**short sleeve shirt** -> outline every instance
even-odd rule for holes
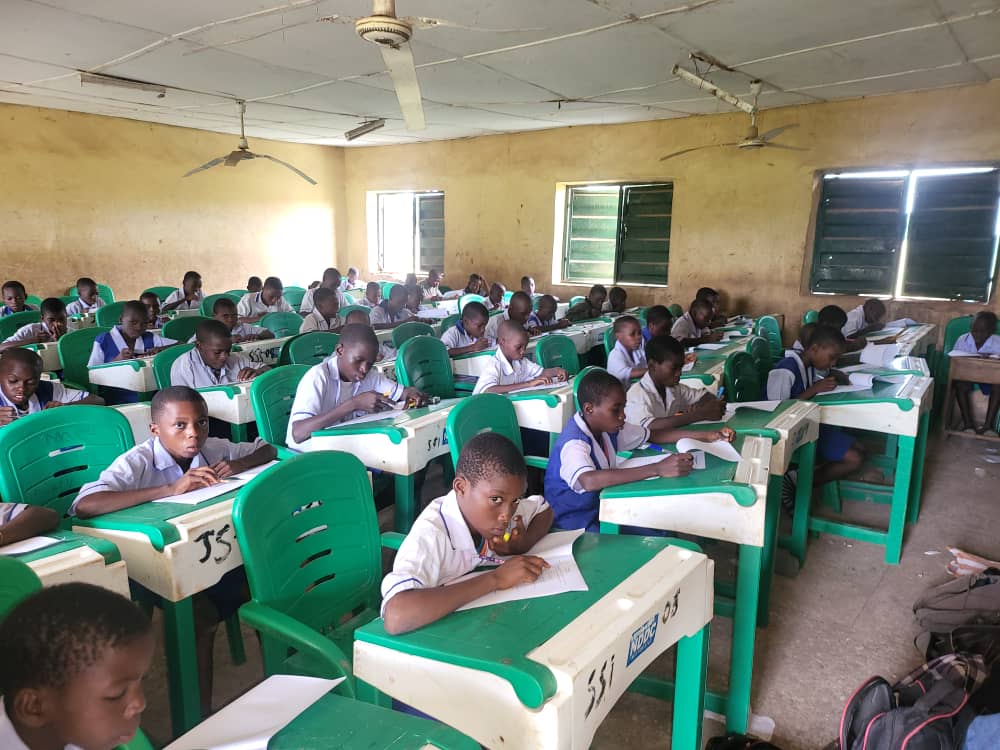
[[[674,415],[688,410],[704,395],[705,390],[695,389],[681,383],[674,387],[665,389],[665,397],[661,397],[648,372],[639,382],[632,385],[628,390],[625,410],[627,423],[637,424],[647,428],[653,420]]]
[[[267,305],[262,299],[262,293],[258,292],[256,293],[248,293],[241,299],[237,306],[237,310],[239,317],[253,317],[275,312],[295,312],[289,304],[283,296],[278,299],[274,305]]]
[[[956,340],[953,351],[972,353],[983,355],[1000,355],[1000,335],[991,335],[984,343],[982,347],[977,347],[971,333],[965,333]]]
[[[573,418],[587,440],[581,439],[568,440],[562,447],[560,455],[560,477],[574,492],[581,493],[585,491],[579,481],[580,476],[589,471],[613,469],[617,467],[618,456],[608,434],[602,434],[600,442],[595,439],[581,416],[577,413]],[[626,422],[617,435],[617,450],[632,450],[649,441],[649,431],[642,426]]]
[[[164,301],[164,306],[177,302],[181,303],[174,309],[181,310],[195,310],[199,309],[204,297],[202,290],[198,290],[195,294],[194,300],[190,301],[186,300],[183,288],[180,288],[173,291]]]
[[[254,364],[245,356],[241,354],[230,354],[224,367],[216,372],[205,363],[199,351],[196,347],[177,358],[171,367],[170,378],[171,385],[183,385],[197,389],[240,382],[238,376],[240,371],[245,368],[255,368]]]
[[[635,368],[645,368],[647,363],[644,350],[641,346],[637,350],[630,352],[617,340],[607,359],[607,370],[622,382],[624,386],[628,387],[631,370]]]
[[[685,339],[697,339],[707,335],[711,332],[709,328],[699,328],[692,319],[690,312],[686,312],[674,322],[670,335],[676,339],[682,341]]]
[[[478,394],[486,391],[493,386],[503,386],[527,382],[542,375],[543,369],[540,365],[525,358],[510,363],[499,348],[486,369],[478,378],[473,393]]]

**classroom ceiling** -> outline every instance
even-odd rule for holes
[[[320,22],[322,17],[370,15],[371,0],[8,0],[0,0],[0,101],[113,116],[228,133],[239,131],[236,99],[246,99],[248,137],[346,146],[343,133],[369,118],[386,118],[386,127],[352,142],[357,146],[445,139],[576,125],[631,122],[734,110],[670,74],[674,63],[695,70],[690,52],[704,53],[732,70],[696,66],[716,83],[747,99],[752,78],[763,80],[762,108],[984,82],[1000,76],[1000,0],[397,0],[397,15],[442,18],[460,25],[416,29],[411,43],[428,127],[408,132],[378,49],[356,36],[352,22]],[[168,87],[166,94],[81,83],[81,70],[140,80]]]

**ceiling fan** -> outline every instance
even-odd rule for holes
[[[300,170],[288,163],[273,156],[251,152],[245,134],[244,120],[246,108],[246,103],[242,100],[238,100],[240,115],[240,137],[238,148],[227,155],[213,159],[200,166],[189,171],[182,177],[188,177],[198,172],[206,170],[221,164],[228,167],[235,167],[242,161],[256,159],[266,159],[282,165],[313,185],[318,183]]]

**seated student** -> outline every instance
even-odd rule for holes
[[[338,269],[334,268],[327,268],[324,271],[321,283],[317,287],[312,287],[307,291],[303,297],[299,310],[303,316],[314,310],[314,298],[316,290],[320,288],[326,288],[334,291],[338,301],[338,309],[347,305],[346,300],[341,289],[342,278]]]
[[[434,500],[423,510],[397,552],[392,571],[382,581],[382,614],[386,631],[393,635],[408,632],[436,621],[485,594],[535,580],[548,565],[543,559],[526,554],[549,530],[554,515],[542,495],[525,496],[527,472],[523,456],[509,439],[493,431],[475,435],[462,447],[450,493]],[[496,566],[485,574],[462,581],[458,580],[482,565]]]
[[[139,296],[139,301],[147,308],[147,324],[150,329],[160,328],[169,318],[161,315],[160,301],[158,296],[152,292],[145,292]]]
[[[466,287],[463,292],[465,294],[476,294],[482,296],[486,296],[488,292],[483,277],[476,273],[469,274],[469,276]]]
[[[646,374],[647,365],[640,325],[638,320],[632,316],[622,316],[616,319],[613,327],[616,343],[607,356],[607,370],[621,381],[624,387],[628,388],[629,382]]]
[[[625,412],[626,422],[652,430],[673,429],[703,420],[712,421],[721,419],[725,412],[725,402],[703,389],[691,387],[680,383],[685,357],[684,347],[670,335],[659,335],[650,340],[645,347],[648,370],[638,383],[634,384],[627,390]]]
[[[343,325],[360,325],[369,329],[373,330],[369,319],[369,315],[360,310],[352,310],[343,321]],[[391,342],[380,343],[378,353],[376,357],[376,361],[382,361],[396,357],[396,349],[392,346]]]
[[[388,379],[373,367],[379,350],[377,337],[371,328],[357,324],[343,326],[335,353],[308,371],[298,385],[289,418],[286,440],[288,447],[300,450],[309,450],[309,441],[313,433],[369,412],[381,411],[394,408],[394,402],[412,399],[421,404],[427,397],[417,389],[404,387]]]
[[[565,370],[559,367],[543,369],[540,365],[524,357],[528,341],[528,334],[519,323],[509,320],[503,322],[498,328],[497,351],[489,366],[478,378],[473,393],[495,393],[502,394],[522,389],[567,380],[567,374]]]
[[[506,292],[506,288],[502,283],[496,282],[489,287],[489,292],[484,304],[489,311],[502,310],[506,309],[507,304],[504,300],[504,296]]]
[[[196,342],[194,348],[177,358],[171,366],[170,383],[174,386],[185,386],[196,389],[248,381],[268,370],[268,366],[256,367],[245,355],[231,353],[232,339],[228,327],[221,321],[211,319],[200,322],[195,333]]]
[[[407,297],[407,291],[402,285],[396,284],[391,287],[389,298],[383,300],[377,305],[372,308],[369,318],[372,327],[376,330],[390,329],[413,318],[412,312],[406,307]]]
[[[868,334],[881,329],[886,315],[886,306],[880,299],[871,298],[846,313],[847,320],[842,329],[843,335],[847,338],[854,338]]]
[[[602,306],[602,312],[624,313],[627,305],[627,291],[621,287],[615,286],[609,291],[607,299]]]
[[[546,294],[541,296],[538,302],[538,309],[531,313],[524,325],[531,336],[536,336],[549,331],[566,328],[573,324],[566,318],[556,319],[557,309],[557,300],[551,295]]]
[[[468,353],[482,351],[493,346],[494,342],[484,334],[489,316],[485,306],[478,302],[468,302],[463,309],[461,319],[441,335],[441,341],[447,347],[449,356],[456,356]]]
[[[440,284],[444,277],[444,274],[436,269],[431,269],[428,274],[427,278],[419,284],[422,301],[434,301],[442,299],[443,294],[440,288]]]
[[[262,289],[263,283],[260,277],[256,276],[250,276],[246,286],[246,291],[249,293],[259,293]]]
[[[709,325],[712,315],[712,306],[707,300],[696,300],[691,303],[688,311],[675,321],[671,330],[671,335],[682,343],[685,347],[696,346],[700,344],[720,341],[723,334],[719,332],[712,332]]]
[[[417,277],[415,273],[408,273],[405,278],[403,285],[406,286],[417,286],[418,284]]]
[[[36,353],[28,349],[12,348],[4,351],[0,357],[0,428],[21,417],[47,409],[72,404],[86,404],[103,405],[104,401],[101,397],[63,386],[60,382],[41,380],[42,360]]]
[[[525,327],[532,312],[532,303],[530,297],[523,292],[518,291],[511,296],[507,309],[501,314],[490,316],[486,328],[485,334],[488,339],[497,340],[499,327],[504,321],[509,320]]]
[[[213,303],[213,319],[222,322],[229,329],[232,340],[234,344],[250,341],[274,338],[274,333],[265,328],[247,323],[240,322],[237,310],[237,304],[231,299],[227,297],[220,297]],[[196,336],[192,336],[189,342],[195,342]]]
[[[0,746],[6,750],[110,750],[130,741],[137,732],[146,701],[142,682],[154,656],[155,642],[150,620],[145,613],[128,599],[103,587],[74,581],[44,588],[19,602],[8,614],[0,626],[0,689],[5,697],[0,707]]]
[[[168,312],[172,310],[198,310],[204,297],[202,289],[202,279],[199,273],[195,271],[187,271],[183,278],[181,288],[175,290],[165,299],[161,309],[162,312]]]
[[[646,442],[675,442],[685,436],[707,441],[732,438],[732,431],[694,431],[663,429],[649,429],[625,421],[625,392],[620,381],[605,370],[594,370],[586,374],[577,388],[580,409],[566,425],[551,452],[544,482],[544,494],[555,514],[554,526],[565,530],[583,528],[592,532],[599,531],[599,497],[601,489],[648,478],[685,476],[692,470],[693,458],[690,453],[677,453],[651,464],[630,468],[617,468],[617,451],[634,449]]]
[[[959,337],[956,341],[952,351],[969,353],[984,356],[1000,356],[1000,336],[995,333],[997,325],[997,316],[991,311],[980,311],[972,321],[970,332]],[[986,417],[982,427],[976,427],[972,415],[970,396],[973,383],[964,381],[953,381],[956,398],[958,403],[965,431],[970,431],[997,437],[996,426],[998,411],[1000,407],[1000,388],[986,384],[979,384],[981,392],[989,398]]]
[[[668,308],[663,305],[653,305],[646,310],[646,325],[642,328],[642,333],[644,341],[648,342],[654,337],[669,334],[673,324],[673,317]]]
[[[4,282],[2,289],[4,305],[0,310],[0,317],[4,317],[15,313],[38,310],[35,306],[26,304],[27,293],[23,284],[19,281],[11,280]]]
[[[602,284],[597,284],[592,286],[586,298],[582,301],[571,307],[567,312],[565,318],[573,322],[600,317],[604,303],[607,297],[607,290]]]
[[[520,284],[522,293],[523,292],[533,299],[536,295],[536,287],[535,280],[530,276],[522,276]]]
[[[724,326],[727,322],[727,316],[719,310],[720,296],[719,292],[712,288],[708,287],[702,287],[697,290],[695,300],[705,300],[711,305],[712,311],[712,316],[709,322],[710,327]]]
[[[59,515],[55,510],[41,506],[37,506],[20,503],[7,503],[0,501],[0,547],[41,535],[56,528],[60,520]],[[0,730],[0,741],[4,735]]]
[[[88,277],[80,277],[76,284],[77,300],[72,302],[67,305],[67,315],[79,315],[94,312],[105,304],[104,300],[99,296],[96,282],[92,279]]]
[[[37,323],[30,323],[20,328],[0,344],[0,350],[32,344],[49,343],[57,341],[67,330],[67,321],[66,308],[61,299],[52,297],[44,299],[40,306],[41,321]]]
[[[422,292],[419,285],[404,286],[406,295],[405,302],[406,309],[411,313],[411,319],[415,319],[418,317],[422,300]]]
[[[796,352],[803,352],[808,346],[809,340],[818,323],[804,323],[801,327],[798,335],[792,346],[792,350]]]
[[[345,292],[350,290],[364,287],[364,282],[359,279],[359,270],[354,266],[349,267],[346,275],[342,280],[340,287],[341,292]]]
[[[800,399],[807,400],[817,395],[831,391],[840,383],[847,383],[843,375],[832,368],[844,351],[845,339],[838,329],[823,325],[817,325],[810,336],[808,344],[802,353],[792,352],[776,364],[769,374],[766,386],[766,398],[770,400]],[[861,467],[864,459],[863,446],[847,433],[833,426],[821,425],[817,447],[818,458],[824,463],[814,472],[814,486],[846,477]]]
[[[163,349],[178,342],[148,331],[148,315],[145,305],[138,301],[133,300],[125,303],[118,325],[96,337],[88,364],[91,367],[109,362],[130,359],[140,356],[151,356]]]
[[[843,309],[836,305],[831,304],[823,307],[818,313],[817,320],[817,324],[831,327],[842,331],[847,325],[847,314]],[[845,352],[850,352],[862,349],[866,346],[866,341],[863,336],[849,337],[845,335]]]
[[[249,293],[244,296],[237,305],[237,309],[240,321],[246,323],[255,323],[267,314],[274,312],[294,312],[293,307],[283,298],[283,285],[280,279],[276,277],[269,277],[264,281],[261,291],[257,293]]]
[[[334,290],[320,286],[315,290],[313,301],[313,309],[305,317],[299,329],[299,333],[304,333],[312,331],[337,331],[340,326],[339,312],[340,308],[338,293]]]
[[[373,308],[379,304],[382,300],[381,293],[381,286],[378,282],[372,281],[365,286],[365,295],[358,303],[366,307]]]

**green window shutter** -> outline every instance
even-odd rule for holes
[[[416,195],[416,208],[419,270],[428,271],[432,269],[443,270],[444,256],[444,193],[431,193]]]
[[[628,186],[623,188],[619,242],[618,263],[616,281],[628,283],[666,284],[669,253],[673,188],[672,184]]]
[[[996,233],[1000,171],[993,170],[984,173],[972,174],[915,176],[914,200],[907,235],[907,254],[902,291],[904,295],[984,302],[988,300],[995,269]]]
[[[812,292],[855,294],[891,294],[893,290],[900,246],[905,225],[905,203],[907,176],[895,177],[845,178],[824,179],[818,212],[810,287]]]
[[[566,225],[564,233],[564,258],[563,279],[568,282],[609,283],[614,277],[620,193],[620,188],[616,185],[598,188],[569,188],[567,198]]]

